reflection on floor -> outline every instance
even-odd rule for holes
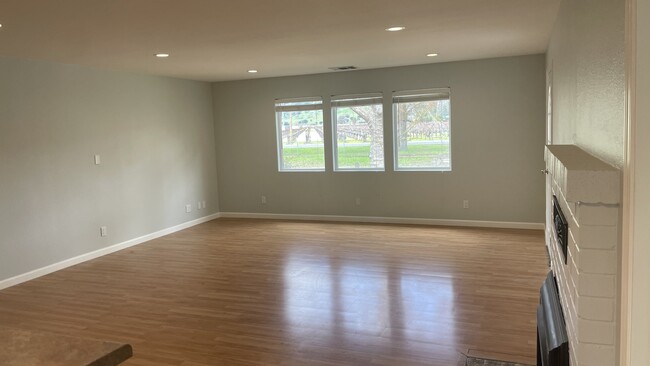
[[[455,342],[454,309],[454,301],[452,281],[451,277],[429,276],[422,274],[405,273],[395,264],[356,263],[303,253],[293,253],[288,256],[285,268],[285,315],[295,339],[301,339],[319,329],[321,336],[326,334],[345,337],[344,342],[353,342],[361,334],[386,340],[385,346],[390,346],[390,339],[417,339],[419,344],[433,343],[446,344]],[[436,328],[444,328],[445,332],[431,332]]]
[[[70,335],[116,340],[133,344],[135,356],[124,365],[172,365],[177,366],[236,365],[457,365],[460,352],[497,353],[503,360],[534,364],[535,351],[535,313],[539,286],[547,270],[542,231],[330,223],[315,223],[222,219],[206,223],[0,292],[0,323]]]

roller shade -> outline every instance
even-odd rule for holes
[[[331,106],[334,107],[369,106],[367,105],[382,104],[383,102],[383,95],[380,93],[372,93],[374,94],[353,95],[331,96]]]
[[[438,88],[436,89],[419,90],[409,91],[405,91],[395,92],[393,95],[393,103],[407,103],[418,102],[431,101],[446,100],[450,99],[450,88]]]
[[[283,99],[275,99],[275,111],[278,112],[307,111],[310,110],[321,110],[323,106],[322,98],[318,97],[311,98],[305,98]]]

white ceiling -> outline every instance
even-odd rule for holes
[[[545,51],[560,0],[201,0],[0,0],[0,55],[36,59],[208,81],[216,81],[329,72],[328,67],[353,65],[363,69],[540,53]],[[406,30],[393,33],[383,30],[392,25],[406,25]],[[168,59],[158,59],[153,56],[158,51],[172,54]],[[260,70],[258,74],[247,74],[251,67]],[[430,52],[440,53],[434,58],[425,57]]]

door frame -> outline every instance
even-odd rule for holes
[[[626,87],[625,120],[625,157],[623,169],[622,243],[621,264],[620,353],[618,363],[622,366],[650,365],[650,352],[647,345],[650,341],[650,316],[647,310],[650,306],[650,244],[646,240],[650,233],[650,229],[639,221],[645,220],[646,214],[636,218],[642,206],[645,210],[647,203],[640,201],[648,195],[648,189],[643,182],[650,173],[650,167],[646,144],[637,143],[637,129],[648,130],[643,124],[637,124],[637,117],[648,119],[648,107],[637,103],[637,92],[643,90],[642,98],[648,98],[648,81],[639,79],[639,67],[643,68],[641,73],[647,78],[648,66],[643,62],[639,62],[639,57],[647,57],[648,47],[645,43],[643,50],[639,53],[637,38],[641,31],[636,26],[646,24],[648,19],[639,20],[640,13],[637,12],[637,3],[641,3],[646,12],[650,5],[649,0],[626,0],[625,39]],[[640,84],[643,89],[637,89]]]
[[[551,145],[553,141],[553,133],[552,135],[553,127],[553,62],[550,61],[546,71],[546,88],[545,92],[546,100],[546,138],[545,145]],[[551,176],[548,171],[546,166],[542,173],[545,173],[545,243],[547,247],[547,251],[550,251],[550,246],[551,228],[550,224],[552,221],[552,197]]]

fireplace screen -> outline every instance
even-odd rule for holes
[[[537,310],[537,366],[569,366],[569,349],[568,338],[557,286],[552,272],[549,272],[540,290],[540,304]]]

